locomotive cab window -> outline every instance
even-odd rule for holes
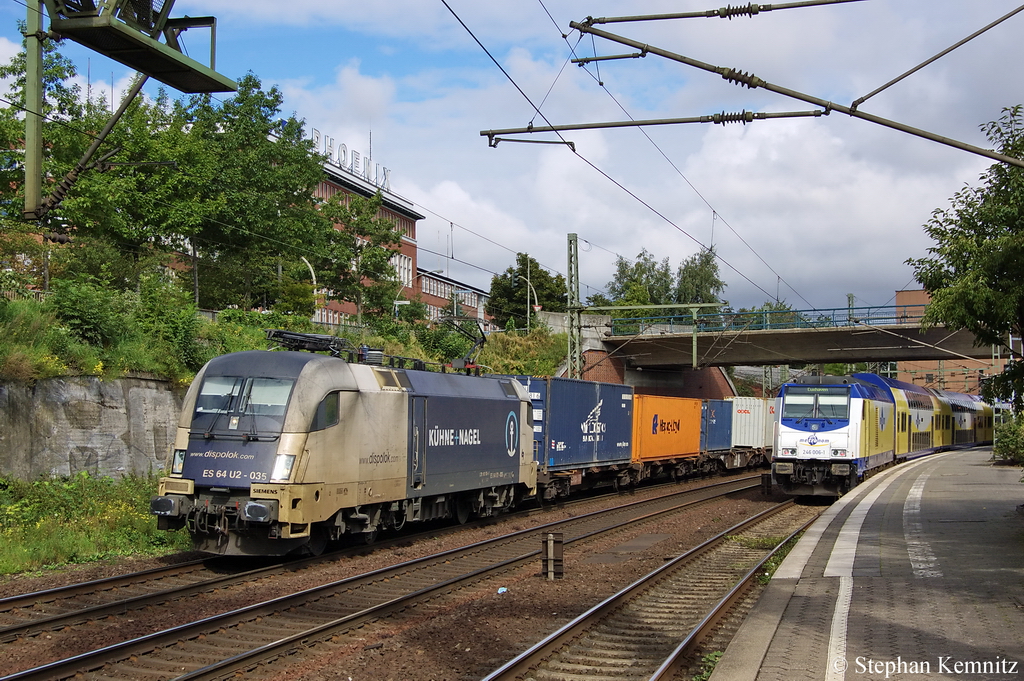
[[[231,411],[241,389],[242,379],[235,377],[212,376],[206,378],[197,397],[195,410],[197,414],[204,413],[212,413],[223,414]]]
[[[243,400],[240,409],[245,413],[268,416],[283,416],[293,382],[289,380],[262,378],[254,378],[248,384],[248,390],[243,393]]]
[[[325,429],[338,424],[339,420],[339,392],[332,392],[327,395],[318,406],[309,431],[317,431]]]
[[[253,433],[281,431],[285,412],[294,382],[288,379],[220,376],[206,376],[197,397],[193,419],[193,430],[213,431],[236,431]]]
[[[814,396],[805,394],[795,394],[792,389],[788,389],[786,394],[783,406],[783,418],[807,418],[812,416],[814,405]]]
[[[782,417],[795,419],[816,418],[835,420],[844,420],[849,418],[849,387],[841,386],[818,387],[790,386],[786,390],[783,400],[783,410]]]

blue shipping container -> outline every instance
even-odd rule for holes
[[[562,378],[540,378],[519,376],[518,380],[528,389],[534,409],[535,456],[541,471],[568,470],[592,466],[629,463],[632,455],[633,388],[629,386],[600,383]]]
[[[732,440],[732,403],[726,400],[711,399],[702,401],[701,451],[721,451],[730,449]]]

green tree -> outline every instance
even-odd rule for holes
[[[674,294],[674,302],[685,303],[715,303],[720,301],[720,296],[726,286],[719,276],[719,269],[714,248],[702,249],[681,263],[677,271]],[[704,308],[700,313],[707,314],[717,312],[717,308]]]
[[[658,263],[646,249],[642,249],[633,262],[619,255],[616,260],[614,278],[607,284],[608,291],[615,304],[625,303],[632,304],[667,304],[675,302],[673,295],[673,280],[668,257]],[[644,299],[648,302],[638,302]]]
[[[608,295],[596,294],[587,298],[590,306],[625,306],[683,304],[676,312],[670,309],[646,315],[644,310],[625,310],[611,313],[613,317],[631,317],[691,314],[684,304],[693,303],[719,303],[719,297],[726,285],[720,278],[714,249],[703,249],[681,263],[673,277],[668,257],[659,262],[644,248],[633,262],[617,256],[615,276],[608,284]],[[703,309],[700,314],[714,313],[718,308]]]
[[[748,308],[741,308],[734,313],[728,310],[723,310],[727,317],[727,324],[735,327],[766,328],[778,328],[795,324],[800,318],[799,313],[793,311],[791,306],[783,300],[769,300],[759,306]]]
[[[312,286],[308,283],[303,281],[297,281],[287,276],[281,286],[280,293],[277,297],[277,301],[273,307],[274,311],[284,314],[291,314],[310,317],[314,314],[316,302],[315,293]]]
[[[936,210],[924,228],[935,244],[928,249],[929,256],[906,261],[913,267],[916,278],[932,297],[924,318],[924,325],[944,324],[952,330],[966,329],[975,335],[977,344],[998,346],[1010,355],[1009,338],[1024,336],[1024,169],[1000,163],[992,166],[980,176],[981,186],[963,188],[952,197],[949,208]],[[1006,155],[1024,159],[1024,107],[1018,105],[1004,109],[999,119],[981,126],[994,148]],[[983,392],[987,397],[1012,401],[1017,414],[1024,410],[1024,361],[1015,360],[1008,363],[1004,371],[986,382]]]
[[[243,295],[244,300],[257,301],[266,295],[258,283],[267,281],[266,268],[276,269],[279,257],[294,265],[301,257],[314,255],[329,226],[317,208],[314,190],[323,178],[322,157],[315,154],[299,120],[279,117],[283,96],[276,86],[264,91],[258,78],[251,73],[240,79],[237,94],[217,107],[209,95],[198,95],[176,105],[167,133],[166,148],[178,167],[160,202],[163,233],[175,235],[179,250],[195,249],[214,267],[224,259],[242,271]]]
[[[43,264],[48,246],[39,242],[38,234],[63,226],[57,221],[41,225],[24,221],[22,216],[25,204],[24,185],[24,155],[25,115],[40,115],[40,111],[25,113],[26,54],[23,48],[9,63],[0,66],[0,78],[8,82],[7,90],[3,96],[12,105],[0,108],[0,263],[39,285],[43,284]],[[72,80],[77,74],[72,62],[59,53],[54,42],[47,39],[43,44],[43,173],[45,178],[60,178],[72,167],[90,143],[86,133],[100,130],[95,117],[83,117],[86,112],[80,101],[80,90]],[[53,184],[46,181],[43,186],[44,197]],[[25,31],[24,23],[20,23],[20,30]]]
[[[323,216],[340,228],[327,227],[322,236],[323,248],[316,265],[320,273],[317,280],[331,291],[330,296],[334,299],[352,302],[357,306],[357,319],[361,325],[364,309],[379,315],[393,314],[393,302],[401,289],[391,259],[398,250],[402,235],[392,220],[380,217],[383,198],[379,191],[372,197],[368,198],[340,193],[334,195],[321,209]]]
[[[543,310],[555,312],[565,312],[567,305],[567,289],[564,277],[560,274],[552,275],[533,258],[525,253],[516,253],[516,265],[507,269],[502,273],[492,277],[490,295],[486,309],[499,326],[506,327],[511,323],[516,328],[527,328],[527,311],[529,311],[531,320],[535,317],[531,306],[535,303],[541,305]]]
[[[176,251],[192,255],[192,275],[202,272],[210,278],[200,294],[198,276],[194,277],[194,299],[206,306],[272,304],[281,290],[280,264],[287,270],[322,247],[328,223],[318,210],[314,190],[323,177],[322,158],[315,154],[299,120],[279,116],[283,97],[275,87],[265,91],[257,77],[250,73],[240,80],[238,93],[221,104],[204,94],[172,102],[162,89],[153,102],[142,97],[133,101],[93,160],[114,151],[108,159],[113,165],[93,167],[82,173],[58,209],[53,210],[51,225],[25,225],[19,221],[24,200],[19,157],[23,135],[22,113],[16,106],[0,110],[0,149],[7,149],[0,164],[0,219],[4,228],[0,243],[0,261],[17,264],[37,276],[50,246],[40,246],[29,234],[63,229],[85,244],[104,244],[105,274],[92,267],[101,260],[79,249],[63,258],[68,271],[87,271],[109,288],[137,289],[142,275],[167,262],[166,254]],[[81,101],[72,64],[59,54],[55,42],[45,41],[44,167],[47,177],[61,178],[72,168],[110,115],[100,101]],[[7,98],[19,106],[24,102],[25,52],[0,69],[0,77],[11,79]]]

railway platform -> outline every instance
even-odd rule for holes
[[[980,447],[928,456],[882,472],[837,501],[811,526],[787,557],[728,646],[710,678],[715,681],[848,681],[958,679],[1024,680],[1024,516],[1017,509],[1024,501],[1020,467],[992,466],[990,447]]]

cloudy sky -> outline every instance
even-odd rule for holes
[[[711,243],[719,254],[726,299],[735,307],[757,305],[777,296],[797,309],[844,307],[851,292],[858,306],[886,305],[898,289],[917,288],[905,259],[924,255],[930,243],[921,226],[965,184],[975,184],[991,160],[835,112],[828,117],[778,119],[727,125],[698,124],[563,132],[575,147],[504,142],[491,149],[479,131],[542,125],[692,117],[717,113],[809,111],[814,106],[764,90],[734,86],[715,74],[657,57],[596,62],[583,68],[567,62],[574,56],[629,54],[629,48],[571,30],[568,23],[594,17],[717,10],[718,0],[640,0],[628,3],[599,0],[393,0],[388,3],[298,0],[178,0],[171,16],[217,16],[217,70],[235,79],[250,71],[285,93],[285,110],[351,149],[361,150],[391,170],[391,187],[428,217],[419,223],[420,265],[482,288],[513,263],[515,251],[527,252],[551,271],[566,273],[567,233],[579,234],[582,297],[606,289],[617,255],[633,259],[643,248],[676,266]],[[1017,0],[868,0],[762,13],[755,17],[705,18],[603,24],[600,29],[713,65],[748,71],[771,83],[845,106],[1018,7]],[[860,110],[978,146],[988,146],[978,126],[999,117],[1003,107],[1024,103],[1021,36],[1024,11],[861,105]],[[121,92],[131,74],[117,63],[69,44],[65,49],[95,93]],[[20,41],[16,25],[27,13],[22,0],[6,0],[0,10],[0,59],[7,62]],[[195,30],[183,38],[188,54],[206,63],[208,37]],[[515,138],[557,140],[551,133]]]

